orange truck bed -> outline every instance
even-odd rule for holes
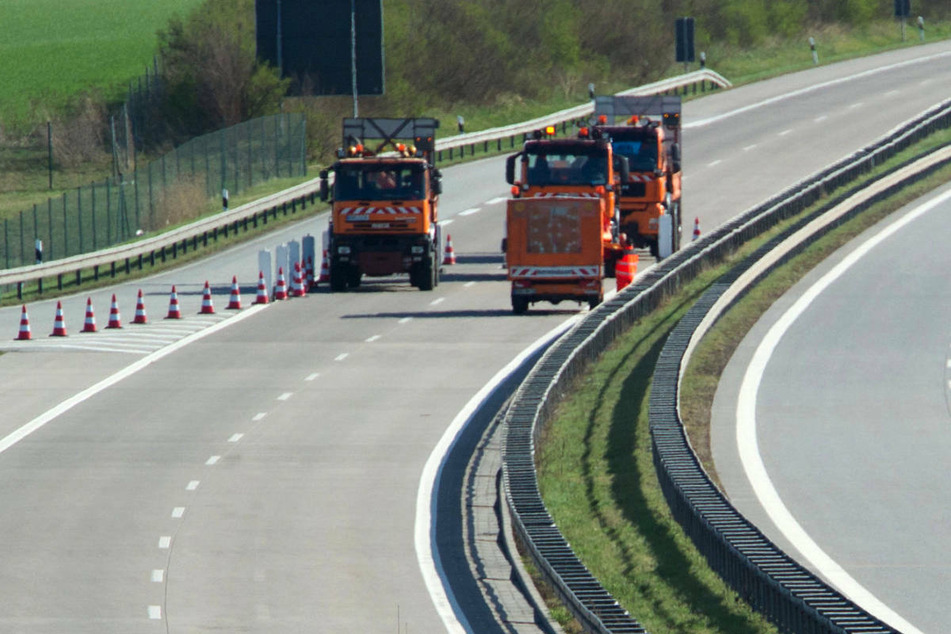
[[[506,261],[509,279],[512,283],[512,306],[516,313],[524,313],[530,303],[548,301],[556,304],[562,300],[586,302],[593,307],[602,302],[603,296],[601,281],[604,273],[602,243],[603,200],[593,198],[570,197],[552,197],[510,199],[507,204],[506,229]]]

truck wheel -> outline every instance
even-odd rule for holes
[[[529,306],[529,302],[527,298],[518,296],[512,296],[511,300],[512,304],[513,313],[516,315],[521,315],[525,314],[528,310]]]
[[[331,292],[345,292],[347,289],[347,272],[346,267],[339,265],[335,265],[330,268],[330,288]]]
[[[352,266],[349,270],[347,276],[347,283],[350,288],[358,288],[361,286],[362,278],[362,273],[358,267]]]
[[[437,273],[435,263],[432,259],[427,263],[421,265],[418,273],[419,289],[423,291],[432,291],[434,287]]]

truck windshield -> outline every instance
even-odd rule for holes
[[[638,141],[614,141],[612,145],[615,152],[628,158],[630,171],[653,171],[657,166],[657,152],[656,143]]]
[[[553,152],[551,153],[531,153],[527,155],[528,160],[527,183],[533,186],[556,185],[573,185],[580,186],[607,185],[607,153],[600,152],[596,154],[591,153]]]
[[[422,165],[404,165],[392,164],[346,165],[337,167],[334,188],[334,199],[338,201],[371,200],[377,201],[384,200],[400,201],[407,200],[423,200],[425,190],[424,169]]]

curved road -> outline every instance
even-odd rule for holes
[[[202,261],[144,281],[92,293],[101,326],[106,321],[109,294],[116,291],[127,326],[120,332],[79,335],[86,293],[64,301],[70,338],[50,341],[54,304],[43,301],[30,306],[35,342],[5,342],[0,360],[0,439],[0,550],[5,564],[0,573],[0,630],[29,632],[402,631],[478,628],[485,611],[472,596],[441,595],[438,574],[462,556],[452,535],[439,539],[435,570],[419,565],[414,532],[427,513],[416,505],[424,467],[449,426],[486,382],[527,346],[579,311],[568,305],[513,318],[497,253],[502,233],[503,158],[446,169],[442,212],[460,260],[433,293],[420,293],[403,284],[371,283],[357,293],[324,294],[224,315],[231,275],[242,281],[245,302],[253,297],[257,249],[324,230],[324,218],[313,219]],[[809,71],[697,100],[685,106],[685,218],[699,217],[704,231],[874,139],[942,98],[927,86],[951,81],[951,45],[941,43]],[[145,288],[151,324],[137,328],[129,325],[137,287]],[[203,322],[197,315],[203,281],[211,280],[219,314]],[[186,319],[174,324],[162,321],[171,284],[178,286]],[[0,309],[0,332],[16,335],[19,308]]]
[[[732,359],[718,391],[714,441],[716,465],[733,500],[750,519],[788,550],[869,610],[903,632],[944,632],[951,624],[946,605],[946,590],[951,584],[951,547],[949,543],[951,478],[947,468],[951,445],[951,332],[948,327],[951,299],[947,273],[951,257],[943,238],[951,234],[951,189],[946,188],[900,211],[846,246],[797,285],[760,320]],[[753,454],[758,444],[761,465]]]

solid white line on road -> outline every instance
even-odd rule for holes
[[[849,76],[811,85],[806,87],[773,97],[704,119],[692,121],[684,124],[683,128],[688,129],[706,126],[737,115],[768,105],[806,94],[850,81],[859,79],[883,72],[905,67],[910,65],[923,63],[950,56],[951,52],[942,52],[930,55],[875,68]]]
[[[191,480],[186,487],[186,490],[191,491],[196,491],[200,484],[200,480]]]
[[[524,350],[486,383],[455,417],[429,456],[420,479],[416,504],[415,535],[415,547],[418,563],[434,605],[448,632],[453,634],[470,630],[460,621],[454,608],[455,598],[446,594],[447,584],[442,583],[444,573],[435,556],[432,513],[433,495],[438,486],[438,481],[446,455],[458,435],[482,404],[490,397],[494,390],[528,358],[540,348],[578,322],[584,315],[579,314],[570,318],[544,335]]]
[[[760,342],[747,368],[741,383],[737,402],[736,421],[736,440],[743,468],[759,502],[780,531],[811,564],[817,572],[855,602],[893,627],[909,634],[922,634],[919,630],[878,599],[850,575],[814,541],[785,505],[769,476],[758,447],[756,424],[756,400],[763,375],[773,353],[787,331],[808,308],[816,298],[865,255],[895,233],[924,214],[951,199],[950,191],[919,205],[856,248],[803,293],[769,330]]]
[[[255,305],[229,319],[218,322],[203,330],[193,333],[174,343],[137,360],[125,368],[71,397],[17,429],[0,440],[0,453],[5,451],[69,410],[99,393],[172,353],[192,343],[256,314],[271,305]]]
[[[221,457],[220,455],[212,455],[214,456],[209,457],[205,464],[207,466],[213,466],[215,465],[220,461]]]

